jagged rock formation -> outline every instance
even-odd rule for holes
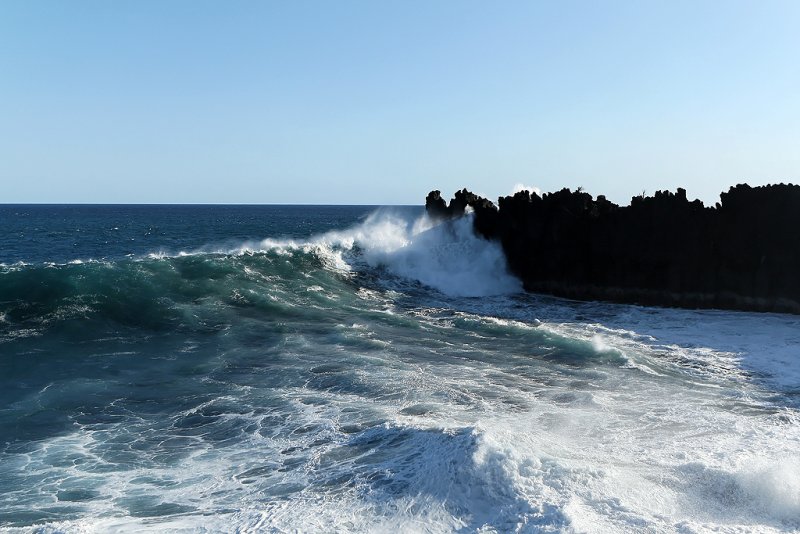
[[[659,190],[653,197],[635,196],[629,206],[618,206],[600,195],[595,199],[585,192],[566,189],[541,196],[524,191],[500,199],[497,205],[464,189],[446,204],[439,191],[431,191],[426,200],[426,209],[433,218],[449,218],[463,215],[467,206],[474,208],[474,228],[483,237],[500,241],[512,272],[521,278],[527,290],[574,298],[696,308],[719,308],[800,313],[800,186],[783,184],[758,187],[739,185],[730,189],[714,207],[706,207],[698,199],[690,203],[683,188],[674,193]]]

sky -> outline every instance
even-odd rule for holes
[[[447,197],[463,186],[494,199],[524,184],[545,191],[579,187],[625,205],[635,195],[684,186],[690,197],[712,203],[733,184],[800,183],[800,1],[483,1],[225,1],[181,0],[137,2],[6,0],[0,3],[0,203],[229,203],[422,204],[429,189],[440,189]]]

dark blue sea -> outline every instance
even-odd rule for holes
[[[0,205],[0,531],[39,532],[780,532],[800,530],[800,317],[787,315],[665,309],[564,300],[525,293],[507,268],[499,245],[475,236],[469,218],[434,224],[419,207],[317,206],[186,206]]]

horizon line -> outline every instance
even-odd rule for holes
[[[194,203],[190,202],[180,202],[176,203],[164,202],[132,202],[128,203],[122,202],[0,202],[0,206],[317,206],[330,207],[334,206],[347,207],[423,207],[425,204],[333,204],[311,203],[230,203],[198,202]]]

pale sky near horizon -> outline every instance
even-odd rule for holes
[[[622,204],[638,193],[685,186],[690,197],[714,203],[721,191],[736,183],[800,182],[800,1],[557,2],[489,1],[285,2],[172,0],[135,2],[8,0],[0,3],[0,202],[422,204],[427,191],[438,188],[448,197],[461,186],[491,197],[510,193],[518,183],[548,191],[578,186]]]

